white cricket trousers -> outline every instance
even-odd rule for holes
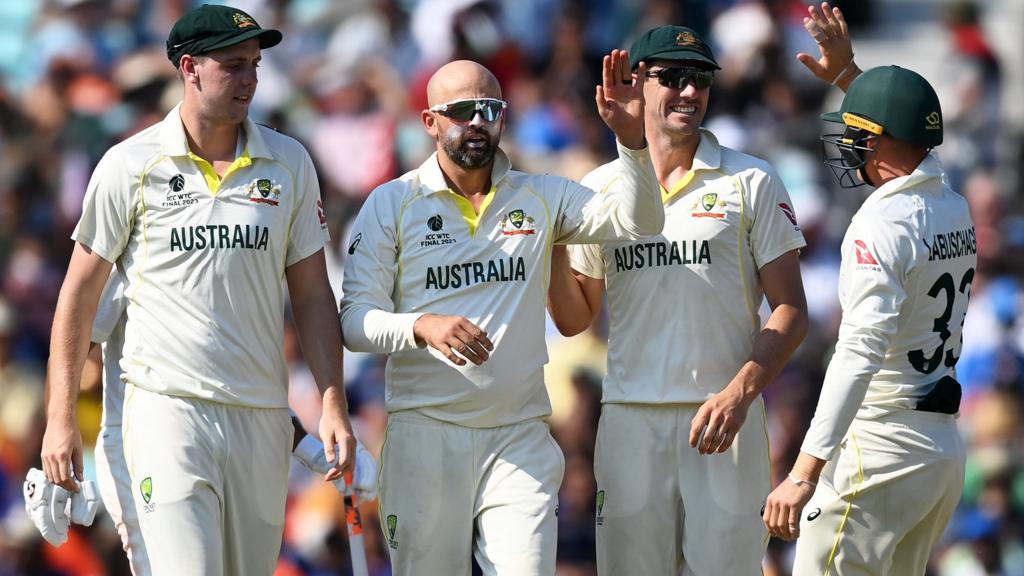
[[[411,412],[399,412],[390,414],[379,479],[381,521],[395,576],[468,576],[471,572],[471,553],[487,576],[554,576],[555,569],[557,493],[564,473],[563,453],[551,436],[546,422],[535,420],[494,428],[470,428],[442,422]]]
[[[100,493],[104,506],[114,523],[134,576],[147,576],[151,574],[148,557],[140,529],[138,514],[132,494],[132,484],[124,457],[121,426],[101,428],[95,447],[95,455],[97,478]]]
[[[288,410],[244,408],[191,398],[162,395],[127,384],[123,426],[124,451],[143,537],[153,576],[269,576],[274,572],[282,539],[293,428]]]
[[[953,415],[908,410],[891,414],[875,420],[854,419],[838,453],[824,469],[814,495],[802,512],[793,575],[798,576],[917,576],[924,575],[930,551],[941,536],[960,499],[964,480],[965,454]]]
[[[729,449],[725,453],[702,455],[688,443],[692,420],[701,404],[652,405],[607,403],[602,406],[595,453],[595,475],[597,483],[596,534],[598,573],[602,576],[675,576],[681,572],[684,576],[759,576],[768,536],[759,512],[770,490],[770,459],[763,399],[759,397],[748,409],[746,420]]]

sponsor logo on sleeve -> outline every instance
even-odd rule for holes
[[[799,230],[798,222],[795,213],[794,209],[786,203],[779,203],[778,206],[782,211],[795,228],[795,229]]]
[[[875,257],[864,241],[859,239],[854,241],[855,254],[857,263],[856,269],[860,270],[881,271],[882,269]]]
[[[362,233],[357,233],[353,238],[348,248],[348,254],[350,255],[354,254],[358,247],[361,241],[362,237]]]

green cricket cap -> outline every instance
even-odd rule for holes
[[[684,26],[665,25],[650,30],[633,43],[629,50],[631,68],[635,70],[640,62],[655,59],[679,60],[697,62],[714,69],[721,69],[714,57],[710,48],[703,38],[692,29]]]
[[[283,39],[279,30],[261,28],[251,16],[243,11],[228,6],[204,4],[182,16],[174,25],[166,42],[167,56],[175,67],[179,67],[181,55],[188,54],[196,56],[235,45],[253,38],[258,38],[261,49],[269,48],[278,44]]]
[[[867,70],[851,83],[843,100],[839,111],[822,114],[821,119],[857,127],[879,135],[884,133],[894,138],[929,148],[937,146],[943,142],[943,126],[940,102],[934,90],[927,80],[913,71],[895,66],[883,66]]]

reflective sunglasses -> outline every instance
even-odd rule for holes
[[[660,85],[666,87],[674,89],[683,89],[692,81],[697,89],[705,89],[710,87],[713,82],[714,74],[712,70],[690,67],[670,67],[646,72],[647,78],[657,78]]]
[[[508,105],[504,100],[490,98],[458,100],[433,106],[428,110],[439,113],[456,122],[469,122],[479,113],[486,122],[493,122],[499,119]]]

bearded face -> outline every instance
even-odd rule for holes
[[[455,164],[464,169],[477,169],[488,165],[494,159],[499,139],[499,123],[464,124],[460,125],[453,122],[441,136],[441,141],[444,151]]]

